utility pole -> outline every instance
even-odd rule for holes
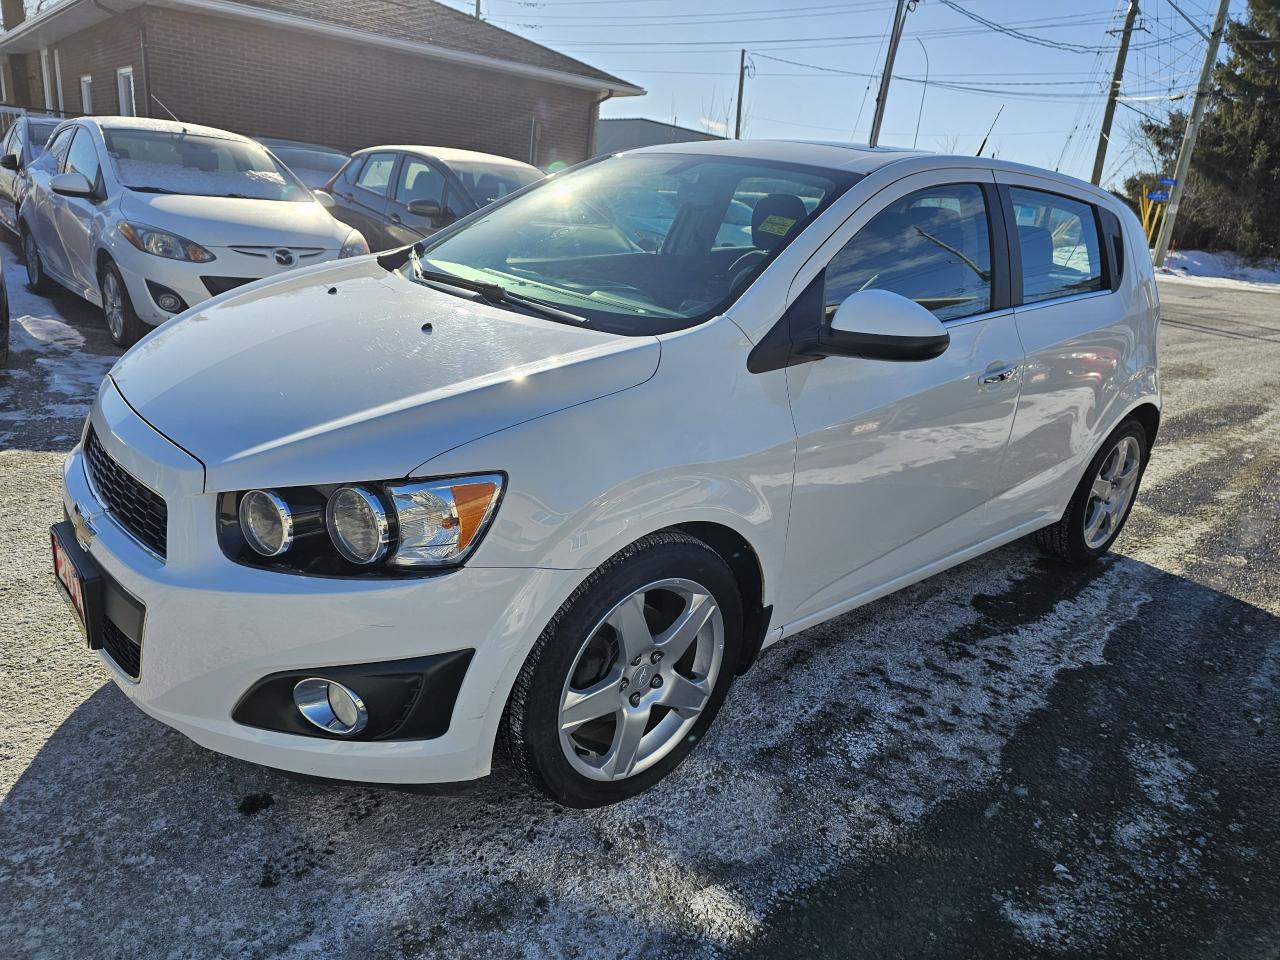
[[[1196,140],[1208,97],[1219,46],[1227,23],[1229,0],[1221,0],[1209,41],[1190,115],[1188,119],[1174,174],[1174,180],[1153,256],[1153,264],[1157,269],[1162,267],[1168,250],[1178,209]]]
[[[892,30],[887,52],[885,64],[877,97],[869,139],[869,146],[873,147],[877,145],[883,120],[894,62],[904,26],[909,0],[897,0]]]
[[[734,139],[740,139],[741,135],[743,104],[744,85],[746,69],[746,50],[744,48],[740,50],[740,63],[737,93],[735,130]]]
[[[1091,180],[1094,185],[1100,185],[1118,96],[1120,92],[1131,35],[1139,9],[1138,0],[1130,0],[1118,51],[1111,84],[1103,117]]]
[[[481,0],[476,0],[475,5],[475,19],[482,19],[481,12]]]

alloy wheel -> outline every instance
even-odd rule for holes
[[[118,340],[123,337],[124,329],[124,310],[123,295],[119,281],[113,271],[107,270],[104,274],[102,284],[103,308],[108,327],[113,337]]]
[[[560,741],[565,757],[577,772],[600,781],[621,781],[658,763],[687,737],[712,696],[724,657],[724,618],[709,590],[688,579],[668,579],[649,584],[631,593],[606,614],[588,635],[576,657],[563,688],[558,720]]]
[[[1140,472],[1142,456],[1138,440],[1131,435],[1122,438],[1104,460],[1092,484],[1084,518],[1084,543],[1091,549],[1100,549],[1115,532],[1125,516],[1134,492]]]
[[[23,251],[29,285],[34,288],[39,285],[41,278],[41,268],[37,246],[33,236],[29,231],[23,233]]]

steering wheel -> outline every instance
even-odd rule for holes
[[[735,259],[728,269],[728,273],[731,277],[735,277],[742,271],[753,266],[768,255],[767,251],[756,249],[748,252]]]

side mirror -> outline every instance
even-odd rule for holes
[[[413,200],[408,203],[408,212],[416,216],[420,216],[430,218],[440,217],[442,213],[441,205],[437,202],[429,200]]]
[[[321,205],[327,209],[331,209],[335,207],[335,202],[331,194],[323,190],[316,189],[312,191],[314,197]]]
[[[928,310],[914,301],[886,290],[869,289],[853,293],[839,305],[830,323],[819,332],[817,345],[808,352],[823,356],[843,356],[877,360],[917,362],[933,359],[944,353],[950,342],[949,334],[943,324]]]
[[[76,172],[65,172],[54,176],[50,180],[50,187],[55,193],[66,196],[81,197],[92,197],[94,193],[94,187],[82,173]]]
[[[0,157],[0,167],[12,171],[16,171],[20,168],[20,163],[16,154],[8,153]]]

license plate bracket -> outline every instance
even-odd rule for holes
[[[73,526],[68,520],[50,526],[50,538],[54,578],[60,592],[74,613],[88,648],[94,650],[102,648],[103,623],[105,616],[105,585],[101,568],[80,546],[76,539]]]

